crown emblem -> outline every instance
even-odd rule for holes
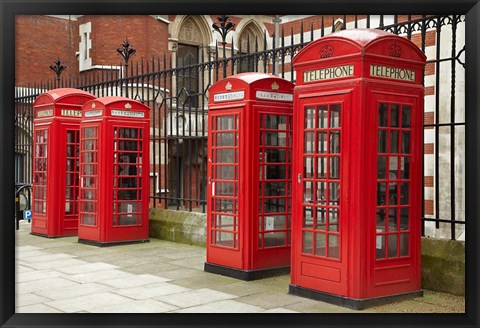
[[[397,57],[397,58],[401,56],[401,52],[402,52],[400,47],[396,44],[391,44],[388,50],[389,51],[389,55],[393,57]]]
[[[327,45],[321,49],[320,52],[320,58],[329,58],[333,56],[334,48],[329,45]]]
[[[91,108],[96,108],[96,107],[95,103],[92,103]]]
[[[279,89],[279,85],[275,82],[273,82],[273,84],[271,86],[272,90],[278,90]]]
[[[127,105],[126,103],[124,107],[127,109],[131,109],[132,107],[133,106],[129,103],[127,103]]]
[[[226,85],[225,89],[228,90],[232,90],[232,85],[229,81]]]

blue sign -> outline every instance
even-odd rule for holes
[[[29,221],[32,217],[32,211],[30,210],[24,210],[23,213],[23,219],[29,219]]]

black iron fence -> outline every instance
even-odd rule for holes
[[[284,24],[278,35],[266,35],[244,39],[237,45],[232,41],[215,47],[183,48],[175,53],[148,61],[132,62],[128,65],[86,73],[74,79],[62,78],[16,88],[16,120],[15,149],[16,183],[32,183],[32,104],[37,95],[48,90],[59,87],[72,87],[82,89],[99,97],[112,95],[125,96],[138,100],[151,107],[151,181],[150,196],[151,206],[182,210],[206,212],[206,193],[208,88],[219,79],[239,72],[256,71],[271,73],[295,82],[295,76],[291,61],[294,55],[311,41],[340,29],[364,27],[382,29],[408,38],[427,54],[427,65],[424,73],[425,95],[424,182],[423,234],[452,239],[461,239],[465,229],[465,155],[464,54],[465,48],[464,23],[465,17],[457,15],[441,16],[416,16],[351,15],[330,17],[313,17],[305,20],[300,28]]]

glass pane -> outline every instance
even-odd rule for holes
[[[329,178],[332,179],[339,179],[340,177],[340,157],[338,156],[333,156],[331,157],[330,158],[330,167]]]
[[[75,169],[75,160],[73,159],[67,159],[66,162],[67,167],[66,170],[69,171],[74,171]]]
[[[305,129],[311,129],[315,128],[315,111],[313,106],[307,106],[309,107],[305,107],[305,126],[304,124]]]
[[[83,213],[81,222],[82,221],[84,225],[95,225],[95,216],[92,214],[84,214]]]
[[[267,232],[269,233],[264,233],[264,247],[266,247],[281,246],[286,245],[286,233],[284,232]]]
[[[410,127],[411,115],[411,106],[403,105],[402,108],[402,127]]]
[[[304,253],[308,253],[312,254],[313,248],[313,232],[303,231],[302,236],[302,252]]]
[[[76,154],[76,146],[74,145],[67,145],[67,149],[66,154],[67,157],[74,157]]]
[[[385,104],[381,103],[380,105],[379,103],[379,118],[378,125],[381,127],[387,127],[388,125],[388,117],[387,104]]]
[[[329,205],[337,205],[339,204],[340,196],[340,183],[329,183]]]
[[[304,178],[312,178],[314,174],[314,158],[312,157],[304,157]]]
[[[234,189],[235,183],[231,182],[217,182],[215,185],[215,195],[221,195],[230,196],[234,196]]]
[[[395,234],[392,234],[388,235],[388,256],[389,258],[393,257],[397,257],[397,235]]]
[[[327,157],[322,156],[317,158],[317,178],[326,178],[327,166]]]
[[[304,202],[307,203],[313,203],[314,199],[313,194],[314,187],[313,186],[313,182],[307,181],[305,182],[304,183]]]
[[[400,234],[400,256],[408,256],[409,254],[409,235],[407,234]]]
[[[235,133],[233,132],[225,132],[223,133],[216,133],[216,146],[233,146],[235,145],[234,141],[234,137]]]
[[[215,178],[219,180],[235,180],[235,175],[237,168],[236,166],[216,166],[216,176]]]
[[[387,146],[386,148],[387,140],[387,131],[383,130],[379,130],[381,131],[378,131],[378,153],[386,153],[387,151]]]
[[[409,166],[410,158],[408,157],[402,157],[401,160],[401,178],[404,179],[409,179],[409,172],[410,174]]]
[[[67,143],[71,143],[75,142],[75,131],[67,131]]]
[[[378,259],[385,258],[386,256],[385,237],[385,235],[378,235],[376,238],[376,258]]]
[[[405,205],[409,204],[409,183],[401,183],[400,186],[400,203],[401,205]]]
[[[265,162],[268,163],[282,163],[286,162],[286,158],[287,150],[285,149],[266,149],[265,158]]]
[[[398,178],[398,157],[394,156],[390,156],[389,159],[389,179],[392,180],[397,180]]]
[[[95,130],[96,128],[94,127],[90,127],[92,128],[85,128],[84,130],[84,134],[85,138],[94,138],[95,136]]]
[[[402,132],[401,143],[402,146],[401,151],[402,153],[409,154],[410,152],[410,132]]]
[[[266,179],[272,180],[277,179],[286,179],[287,177],[287,167],[283,165],[279,166],[279,165],[272,166],[274,165],[268,165],[270,166],[266,166]]]
[[[330,134],[330,153],[335,154],[341,153],[340,152],[340,132],[334,131],[333,130]]]
[[[234,200],[224,199],[217,199],[219,198],[215,199],[215,211],[217,212],[230,213],[234,213]]]
[[[327,132],[319,132],[317,138],[318,136],[318,153],[326,153],[327,151]]]
[[[287,207],[288,201],[284,198],[268,198],[263,200],[264,212],[265,213],[287,212]]]
[[[313,208],[308,206],[305,206],[303,209],[303,228],[313,228]]]
[[[317,197],[317,203],[324,204],[326,203],[326,189],[327,187],[326,182],[317,182],[317,189],[316,193]]]
[[[386,210],[384,209],[377,209],[376,212],[376,232],[382,232],[386,231]]]
[[[341,126],[341,122],[340,118],[341,114],[340,115],[341,106],[340,104],[330,105],[330,117],[331,115],[330,122],[330,127],[332,128],[336,128]]]
[[[340,254],[339,253],[339,236],[330,234],[328,237],[328,257],[333,258],[339,258]]]
[[[329,225],[328,230],[334,232],[338,232],[339,230],[339,209],[337,208],[330,208],[329,211],[329,216],[328,221],[329,219]]]
[[[314,132],[305,132],[305,137],[304,144],[305,142],[305,147],[304,149],[305,153],[313,153],[314,151]]]
[[[377,160],[377,178],[380,179],[386,179],[386,161],[387,157],[383,156],[379,156]]]
[[[322,233],[317,233],[316,236],[316,245],[315,254],[319,256],[326,256],[326,235]]]
[[[269,132],[265,133],[265,137],[266,135],[265,145],[274,146],[287,146],[286,143],[285,133]]]
[[[390,126],[393,127],[398,127],[399,125],[399,114],[400,106],[396,104],[392,104],[391,106],[390,121]]]
[[[319,106],[318,109],[318,128],[328,128],[328,108],[325,104],[324,106]]]
[[[326,230],[326,209],[322,207],[317,207],[319,208],[316,208],[317,217],[316,222],[316,229],[321,230]]]
[[[216,151],[216,162],[219,163],[235,163],[234,150],[235,149],[220,149]]]
[[[284,182],[268,182],[264,183],[264,195],[267,196],[282,196],[286,195],[286,183]]]
[[[386,183],[377,183],[377,205],[385,205],[386,203]]]
[[[409,230],[409,208],[401,208],[400,211],[400,229],[403,230]]]
[[[234,216],[220,215],[216,215],[216,228],[224,230],[228,230],[232,231],[236,230],[235,227],[235,218]]]
[[[394,208],[390,208],[388,211],[388,216],[389,214],[388,221],[388,231],[391,232],[398,231],[397,216],[398,209]]]
[[[394,205],[398,204],[397,186],[397,185],[396,181],[395,183],[389,183],[389,203],[390,205]]]
[[[216,239],[215,243],[218,245],[224,246],[227,247],[235,247],[234,233],[217,231],[216,234]]]
[[[390,134],[390,153],[398,153],[398,131],[391,131]]]
[[[217,117],[217,125],[216,129],[219,130],[234,130],[235,128],[235,120],[234,116],[220,116],[222,117]]]

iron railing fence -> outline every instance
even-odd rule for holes
[[[100,97],[113,95],[131,97],[151,107],[151,185],[150,196],[151,206],[205,212],[206,208],[206,193],[208,88],[218,80],[238,72],[251,71],[270,73],[295,82],[295,75],[291,61],[294,55],[311,41],[340,29],[367,27],[382,29],[405,37],[416,43],[427,56],[427,65],[424,72],[425,94],[424,202],[422,234],[452,239],[461,239],[465,229],[465,151],[464,57],[465,45],[464,27],[465,17],[458,15],[437,16],[363,15],[346,15],[331,17],[319,16],[305,19],[298,30],[283,28],[278,36],[265,34],[260,38],[243,40],[238,46],[231,41],[224,46],[199,47],[198,62],[175,58],[171,55],[140,62],[133,62],[129,65],[82,74],[74,78],[60,78],[16,88],[16,128],[15,141],[16,183],[32,183],[32,141],[33,118],[32,103],[38,95],[53,88],[70,87],[81,89]]]

